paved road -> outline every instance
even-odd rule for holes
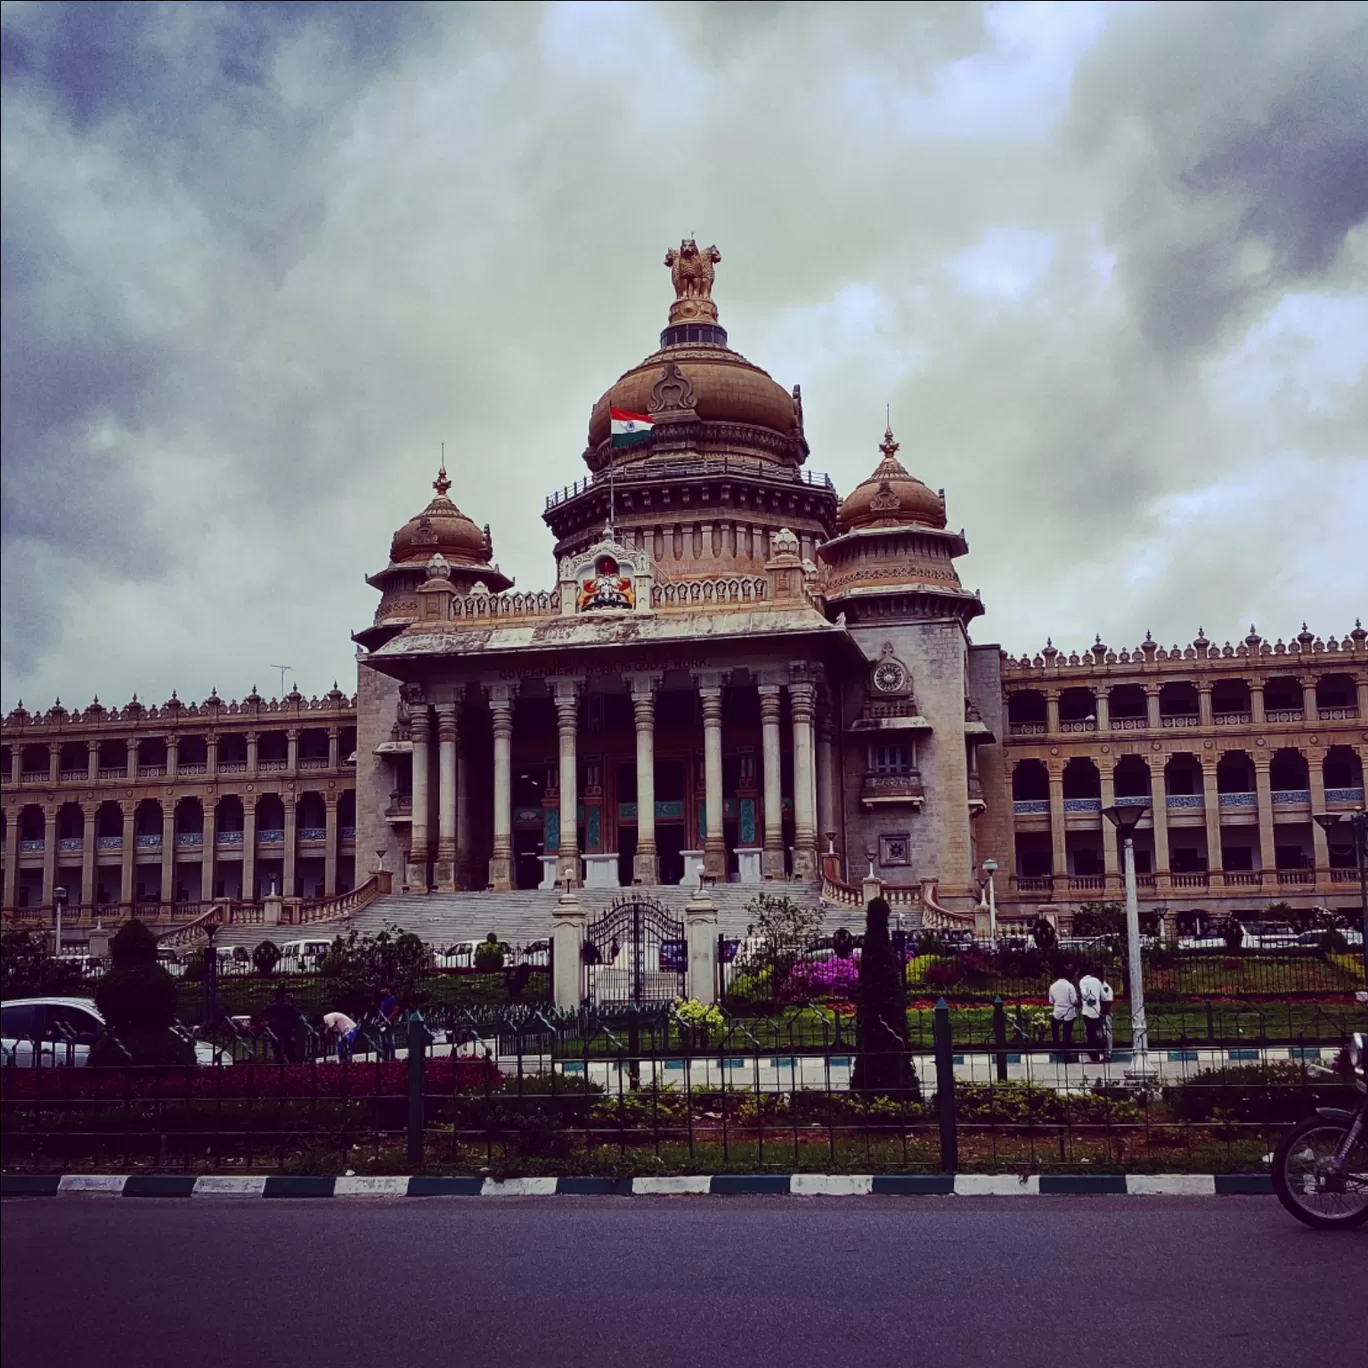
[[[1368,1232],[1328,1236],[1302,1229],[1268,1198],[571,1198],[290,1200],[64,1198],[10,1200],[3,1203],[3,1327],[5,1368],[122,1368],[387,1368],[536,1366],[816,1368],[1003,1364],[1025,1368],[1096,1362],[1102,1368],[1258,1368],[1359,1362],[1368,1325]]]

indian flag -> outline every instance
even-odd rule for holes
[[[610,411],[611,425],[611,445],[614,449],[642,444],[648,441],[655,420],[647,416],[611,407]]]

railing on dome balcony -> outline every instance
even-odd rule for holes
[[[613,482],[620,487],[666,476],[694,478],[731,475],[756,477],[768,480],[788,480],[834,493],[836,488],[830,477],[824,473],[788,467],[765,461],[733,457],[712,459],[676,460],[666,458],[644,463],[618,467],[613,474]],[[548,512],[592,489],[608,487],[610,473],[606,470],[585,477],[547,497],[545,507]]]

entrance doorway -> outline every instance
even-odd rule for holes
[[[514,852],[514,887],[518,889],[536,889],[542,880],[543,868],[539,858],[543,848],[541,833],[534,830],[514,830],[513,836]]]
[[[621,886],[628,887],[632,886],[634,875],[634,861],[637,845],[637,829],[633,826],[619,825],[618,832],[618,881]]]
[[[677,885],[682,882],[684,875],[684,861],[682,853],[685,847],[685,827],[683,823],[658,824],[656,833],[661,883]]]

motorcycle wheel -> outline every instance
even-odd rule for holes
[[[1326,1183],[1326,1169],[1346,1134],[1345,1126],[1312,1117],[1298,1125],[1283,1138],[1274,1156],[1271,1175],[1276,1194],[1288,1212],[1308,1226],[1319,1229],[1353,1229],[1368,1221],[1368,1148],[1361,1139],[1350,1154],[1344,1179]]]

